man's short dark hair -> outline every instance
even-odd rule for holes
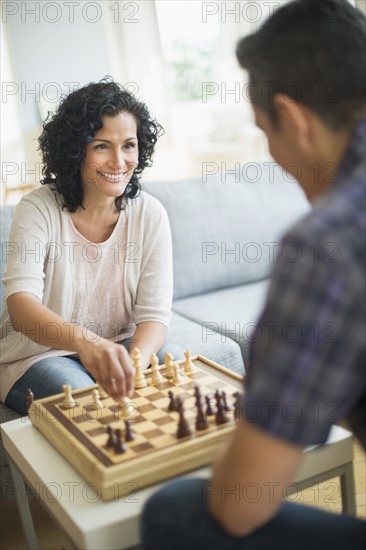
[[[280,8],[263,25],[258,31],[244,38],[238,43],[236,52],[240,65],[249,72],[251,100],[268,114],[273,123],[278,122],[273,101],[274,94],[285,94],[291,99],[307,106],[332,130],[350,129],[365,114],[366,84],[366,47],[365,16],[346,0],[297,0]]]

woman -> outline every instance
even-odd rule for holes
[[[150,164],[155,145],[162,128],[151,117],[145,105],[113,81],[105,80],[76,90],[63,100],[54,116],[44,123],[39,141],[44,164],[43,186],[24,197],[16,208],[9,238],[16,251],[9,258],[4,279],[6,307],[2,314],[1,373],[1,400],[17,411],[25,413],[24,393],[29,386],[37,399],[61,392],[63,384],[70,383],[73,389],[88,386],[97,381],[116,400],[132,393],[134,369],[127,349],[131,341],[141,351],[143,368],[149,366],[151,353],[159,351],[164,343],[170,318],[172,294],[172,260],[170,228],[165,210],[155,198],[140,191],[138,176]]]

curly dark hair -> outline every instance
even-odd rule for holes
[[[122,112],[130,113],[135,118],[137,125],[138,151],[138,164],[123,194],[115,199],[117,209],[123,209],[123,197],[134,198],[139,195],[141,188],[138,177],[144,169],[152,164],[152,157],[158,137],[164,132],[161,125],[151,118],[150,114],[145,104],[137,100],[129,91],[108,76],[97,83],[91,83],[75,91],[63,98],[54,116],[49,115],[43,125],[43,130],[38,141],[43,160],[43,175],[42,184],[52,184],[63,199],[63,206],[71,212],[75,212],[79,206],[83,206],[84,194],[81,179],[80,169],[85,157],[87,144],[91,143],[96,132],[103,127],[103,115],[115,116]]]

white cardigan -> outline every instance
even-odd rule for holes
[[[32,293],[47,307],[62,317],[66,322],[70,321],[75,299],[75,290],[72,273],[72,243],[67,242],[67,210],[61,208],[61,200],[47,184],[25,196],[16,207],[7,245],[7,264],[3,281],[5,289],[5,300],[12,294],[22,291]],[[127,254],[120,250],[120,261],[124,263],[124,289],[126,306],[129,314],[136,324],[148,321],[156,321],[168,326],[170,322],[173,286],[172,263],[172,249],[170,227],[166,211],[159,201],[146,193],[142,192],[137,198],[128,200],[128,241]],[[0,351],[1,363],[11,362],[42,353],[50,349],[40,345],[12,329],[8,312],[6,306],[1,315],[1,340]]]

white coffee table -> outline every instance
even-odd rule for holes
[[[1,425],[2,438],[14,479],[18,506],[29,549],[36,550],[38,546],[25,488],[24,481],[35,490],[49,514],[67,534],[77,548],[88,550],[126,549],[139,543],[139,520],[142,508],[148,498],[161,484],[142,490],[136,490],[132,482],[130,496],[121,498],[117,501],[103,502],[95,491],[59,453],[31,423],[28,418],[22,418]],[[353,438],[351,433],[339,427],[333,427],[327,442],[324,446],[307,448],[304,454],[304,460],[294,481],[294,491],[305,488],[322,481],[340,475],[343,510],[344,513],[355,514],[355,502],[353,468]],[[211,470],[207,467],[191,472],[190,476],[208,476]]]

